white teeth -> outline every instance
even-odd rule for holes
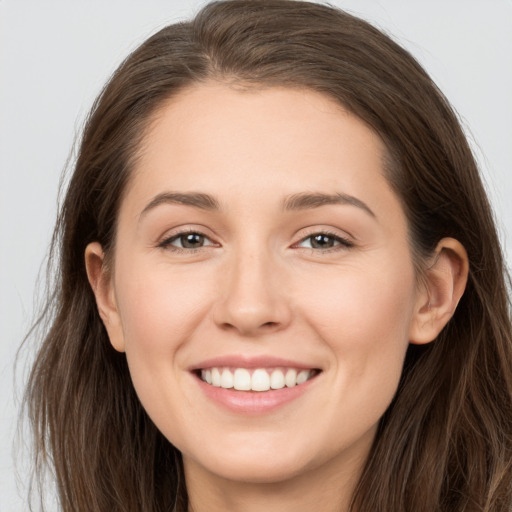
[[[245,368],[237,368],[233,371],[228,368],[213,367],[208,369],[201,370],[200,375],[203,381],[216,387],[221,387],[227,389],[233,388],[240,391],[256,391],[263,392],[272,389],[277,390],[286,387],[290,388],[302,384],[311,378],[316,373],[311,370],[299,370],[291,368],[286,370],[277,368],[271,369],[265,369],[261,368],[253,370],[251,376],[251,371]]]
[[[270,389],[270,379],[269,375],[266,370],[262,369],[256,369],[253,374],[251,380],[252,386],[252,390],[257,391],[266,391]]]
[[[221,387],[224,388],[228,389],[233,388],[234,383],[233,382],[233,375],[228,369],[224,369],[221,375]]]
[[[246,391],[251,390],[251,376],[248,370],[241,368],[237,368],[234,373],[234,388],[237,390],[244,390]]]
[[[307,380],[309,376],[309,371],[307,370],[303,370],[299,372],[297,376],[297,385],[301,384],[307,381]]]
[[[212,385],[218,387],[220,387],[221,383],[221,376],[218,368],[213,368],[211,371]]]
[[[286,374],[285,379],[285,383],[287,387],[292,387],[296,385],[297,371],[293,369],[289,369]]]
[[[270,378],[270,387],[273,389],[280,389],[284,388],[285,384],[285,379],[282,371],[280,370],[274,370],[271,375]]]

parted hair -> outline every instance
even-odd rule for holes
[[[364,121],[384,141],[388,154],[384,171],[407,216],[410,246],[418,274],[442,237],[453,237],[463,244],[469,256],[468,286],[452,318],[433,343],[408,348],[399,388],[381,423],[352,500],[351,512],[510,512],[512,508],[512,336],[509,280],[493,216],[475,161],[455,112],[424,70],[408,52],[371,24],[331,6],[294,0],[229,0],[206,4],[192,20],[167,26],[149,38],[120,65],[95,101],[84,128],[55,227],[49,258],[55,270],[49,295],[38,323],[40,343],[24,397],[34,436],[37,482],[49,467],[55,479],[61,509],[65,512],[185,512],[189,507],[180,452],[153,425],[135,394],[124,355],[115,351],[110,344],[87,279],[83,253],[90,242],[100,241],[109,258],[115,245],[118,209],[148,126],[163,103],[191,85],[213,80],[248,88],[282,86],[322,92]]]

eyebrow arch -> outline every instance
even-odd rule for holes
[[[353,196],[343,193],[326,194],[324,193],[298,193],[287,197],[283,203],[283,208],[285,211],[294,210],[300,210],[311,209],[326,205],[335,205],[339,204],[344,205],[349,205],[357,207],[363,210],[371,216],[376,218],[375,213],[370,209],[368,205],[361,200]]]
[[[185,205],[208,211],[220,211],[220,203],[212,196],[204,193],[196,192],[179,193],[177,192],[166,192],[157,195],[148,203],[142,211],[139,218],[140,219],[151,210],[160,205],[165,204],[178,204]]]
[[[353,196],[343,193],[326,194],[318,192],[314,193],[303,192],[287,196],[282,203],[282,209],[285,211],[293,211],[311,209],[317,208],[326,205],[349,205],[357,207],[361,209],[376,219],[375,213],[361,200]],[[140,214],[139,220],[151,210],[162,204],[179,204],[189,206],[208,211],[220,211],[221,209],[219,201],[211,195],[199,192],[165,192],[155,196],[145,207]]]

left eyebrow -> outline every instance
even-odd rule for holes
[[[298,193],[287,197],[282,204],[282,208],[286,211],[311,209],[327,205],[349,205],[354,206],[363,210],[374,218],[377,218],[375,214],[366,203],[356,197],[343,193],[326,194],[324,193]]]

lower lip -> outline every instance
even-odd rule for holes
[[[207,383],[195,376],[200,388],[210,400],[223,407],[233,412],[241,414],[258,415],[272,412],[281,407],[298,398],[308,391],[320,375],[316,375],[308,381],[290,388],[285,388],[261,392],[249,391],[241,391],[214,386]]]

